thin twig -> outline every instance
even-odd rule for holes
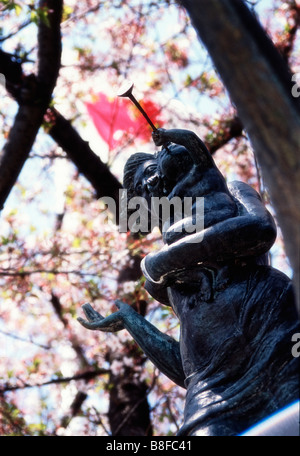
[[[0,330],[0,333],[8,337],[18,340],[22,342],[29,343],[44,349],[47,350],[48,350],[52,347],[46,345],[40,344],[32,340],[21,337],[2,330]]]
[[[93,378],[100,375],[105,375],[110,373],[109,369],[100,368],[102,369],[97,369],[92,371],[88,371],[68,377],[60,377],[52,379],[42,383],[31,384],[25,383],[21,386],[22,385],[5,385],[0,388],[0,395],[6,392],[19,390],[31,388],[39,388],[44,386],[48,386],[54,384],[68,383],[74,380],[75,381],[83,380],[88,381]]]

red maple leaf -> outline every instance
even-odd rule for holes
[[[108,145],[110,150],[116,147],[121,143],[124,134],[146,141],[150,140],[152,130],[144,117],[132,102],[128,99],[115,97],[111,99],[101,92],[97,97],[97,101],[93,103],[86,103],[87,110],[98,132],[102,138]],[[161,117],[161,110],[159,106],[148,98],[140,103],[154,124],[161,127],[164,123]]]

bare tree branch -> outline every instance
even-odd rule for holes
[[[107,165],[103,163],[99,157],[92,150],[87,142],[83,140],[69,120],[65,118],[54,108],[48,108],[46,113],[44,119],[50,126],[47,131],[52,138],[66,153],[69,159],[77,166],[78,170],[91,184],[96,192],[96,197],[99,198],[106,196],[112,197],[118,205],[119,197],[119,190],[122,186],[116,177],[112,174]],[[18,101],[24,77],[21,64],[13,55],[4,52],[0,49],[0,72],[4,74],[6,79],[6,87],[10,94]],[[30,75],[31,83],[37,84],[35,75]],[[1,200],[1,183],[0,185],[0,202]],[[0,177],[1,175],[1,164],[0,166]]]
[[[14,36],[23,29],[27,27],[31,22],[32,21],[28,20],[26,21],[17,27],[17,28],[7,35],[2,37],[0,37],[0,43],[3,42],[8,39]]]
[[[11,333],[6,331],[0,330],[0,333],[6,336],[14,339],[28,344],[32,344],[36,346],[45,350],[49,350],[51,348],[50,345],[43,345],[36,342],[30,339],[27,339]]]
[[[114,175],[110,171],[109,169],[91,149],[88,143],[81,138],[70,122],[66,119],[56,110],[51,107],[49,114],[53,124],[48,133],[67,154],[77,167],[80,173],[82,173],[90,182],[96,191],[96,195],[99,199],[104,196],[111,196],[117,203],[119,200],[119,190],[122,186]]]
[[[18,277],[23,278],[30,275],[43,273],[57,275],[76,275],[80,277],[91,276],[99,277],[99,271],[82,272],[82,271],[76,269],[70,270],[48,269],[40,269],[22,270],[17,271],[13,269],[0,269],[0,276],[14,277]],[[111,275],[110,279],[112,280],[114,279]]]
[[[0,395],[6,392],[24,389],[47,386],[54,384],[68,383],[74,380],[76,381],[83,380],[88,381],[100,375],[109,374],[111,370],[105,369],[93,369],[95,370],[90,370],[73,375],[75,376],[65,377],[58,377],[47,381],[42,383],[38,383],[32,384],[25,383],[22,385],[11,385],[7,384],[0,387]]]
[[[58,75],[60,65],[61,49],[61,42],[60,25],[62,14],[62,0],[40,0],[39,7],[48,9],[48,15],[49,25],[40,20],[38,29],[39,45],[39,49],[38,53],[39,57],[37,79],[31,76],[23,79],[18,96],[19,108],[12,127],[9,134],[8,140],[0,154],[0,210],[1,210],[30,152],[43,119],[46,110],[50,101],[53,89],[55,86]]]
[[[41,87],[44,92],[44,97],[46,105],[48,106],[59,72],[61,62],[60,62],[62,47],[60,26],[62,15],[63,0],[40,0],[39,5],[39,9],[44,9],[48,14],[48,19],[47,23],[41,19],[40,21],[38,29],[38,70],[37,77]]]
[[[243,127],[242,123],[239,118],[236,116],[232,118],[222,121],[222,128],[220,134],[215,134],[212,139],[208,142],[206,144],[212,155],[219,149],[224,146],[233,139],[241,136],[243,132]]]

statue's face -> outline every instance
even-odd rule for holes
[[[134,192],[136,196],[141,196],[150,202],[151,197],[158,197],[167,196],[178,182],[182,176],[186,174],[190,170],[192,163],[187,149],[182,146],[175,145],[171,145],[166,148],[164,148],[158,153],[157,158],[147,160],[138,167],[135,173],[133,185],[134,185]]]
[[[148,160],[139,166],[135,174],[134,181],[134,186],[135,192],[137,196],[141,196],[149,201],[152,196],[162,196],[162,189],[161,191],[162,183],[157,171],[157,162],[154,158],[153,160]]]

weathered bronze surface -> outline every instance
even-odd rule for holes
[[[116,331],[126,328],[156,366],[177,384],[187,389],[184,421],[178,435],[230,436],[239,434],[274,412],[299,399],[299,358],[292,356],[292,336],[300,330],[291,281],[286,275],[268,265],[268,252],[276,239],[276,228],[272,217],[265,207],[259,195],[247,184],[238,181],[227,184],[202,141],[192,132],[184,130],[157,130],[152,133],[155,144],[163,148],[155,155],[138,153],[129,159],[124,169],[124,184],[129,196],[143,196],[149,203],[152,197],[193,197],[193,214],[176,221],[171,214],[167,230],[161,225],[165,245],[159,252],[148,255],[142,262],[142,270],[147,279],[145,287],[152,296],[162,303],[172,307],[180,322],[181,330],[179,342],[162,333],[125,303],[117,301],[118,311],[105,319],[88,305],[83,306],[87,320],[78,319],[86,328],[104,331]],[[203,229],[191,234],[190,229],[197,219],[196,197],[204,198],[204,210]]]

